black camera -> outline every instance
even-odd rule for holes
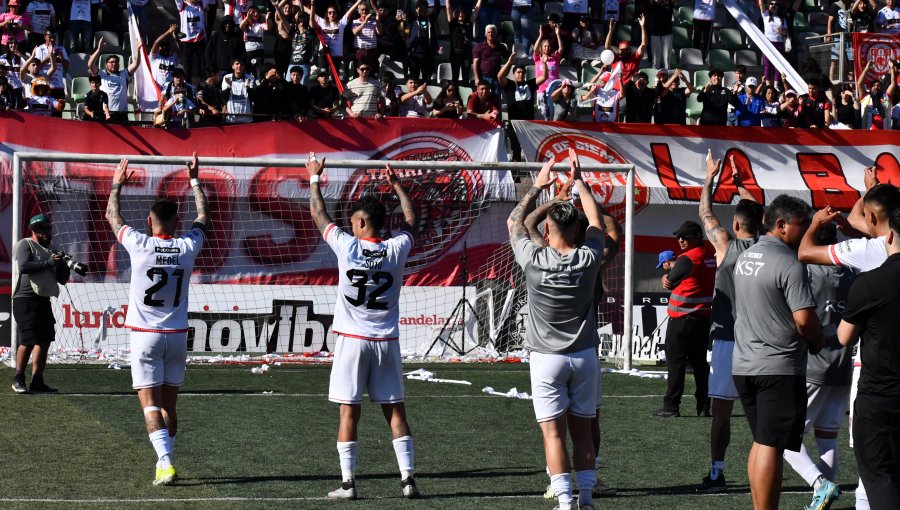
[[[60,255],[67,266],[73,271],[79,275],[83,277],[88,273],[88,266],[75,260],[72,255],[66,253],[62,251],[51,251],[55,255]]]

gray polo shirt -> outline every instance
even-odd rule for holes
[[[599,344],[594,303],[595,287],[602,257],[604,239],[590,239],[582,246],[565,255],[550,247],[540,248],[528,239],[519,239],[514,246],[515,259],[525,272],[528,300],[528,311],[525,345],[528,350],[550,354],[572,353],[595,347]]]
[[[807,268],[810,279],[810,287],[817,301],[816,313],[822,325],[825,347],[815,355],[809,354],[807,362],[807,382],[827,386],[849,386],[852,378],[852,357],[849,349],[841,345],[837,339],[836,333],[837,327],[841,320],[849,289],[856,276],[855,272],[848,268],[810,264]]]
[[[805,376],[808,350],[806,341],[797,331],[792,315],[794,311],[817,307],[811,291],[805,265],[798,260],[796,252],[775,236],[765,235],[753,246],[744,251],[735,263],[734,282],[736,302],[735,345],[733,356],[733,374],[744,376],[773,375],[790,375]]]
[[[734,341],[734,318],[735,312],[734,301],[734,267],[740,255],[748,248],[757,242],[755,238],[740,238],[729,241],[723,259],[716,272],[710,332],[710,338],[715,340]]]

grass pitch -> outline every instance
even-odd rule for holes
[[[389,431],[378,407],[365,403],[361,425],[357,485],[361,500],[354,502],[328,502],[323,497],[340,483],[336,446],[337,407],[326,400],[329,366],[275,367],[265,375],[252,375],[249,367],[190,367],[179,401],[179,432],[174,461],[182,480],[173,487],[152,487],[155,455],[144,430],[142,413],[131,389],[129,371],[93,366],[51,366],[46,375],[48,382],[62,391],[60,395],[15,395],[8,386],[14,372],[6,367],[0,373],[7,389],[0,391],[0,459],[5,479],[0,496],[0,509],[64,508],[158,508],[222,509],[305,508],[552,509],[555,504],[541,498],[548,481],[544,468],[542,444],[530,401],[483,395],[484,385],[503,392],[513,387],[530,393],[528,365],[441,364],[407,366],[410,371],[423,366],[442,378],[472,381],[468,386],[406,380],[408,414],[415,439],[416,476],[423,500],[403,500]],[[650,413],[660,405],[666,381],[604,374],[605,402],[601,417],[603,431],[601,476],[620,495],[595,501],[599,508],[646,509],[750,508],[745,458],[751,442],[746,422],[737,404],[726,468],[730,491],[721,495],[696,495],[693,490],[709,466],[708,419],[687,416],[695,408],[692,396],[681,405],[686,417],[675,419],[651,418]],[[840,483],[846,492],[833,508],[853,508],[856,471],[845,428],[840,435]],[[805,483],[786,466],[781,508],[803,508],[812,495]],[[691,392],[694,384],[689,376],[686,389]]]

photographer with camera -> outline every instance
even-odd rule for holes
[[[52,227],[49,218],[43,214],[37,214],[29,220],[28,226],[32,236],[20,240],[14,247],[12,306],[17,329],[16,371],[12,387],[17,394],[30,391],[26,385],[24,371],[29,359],[32,358],[32,378],[30,392],[35,393],[55,393],[59,391],[46,385],[42,378],[50,345],[55,336],[54,319],[50,298],[59,295],[59,284],[64,284],[69,280],[71,267],[78,263],[51,247]]]

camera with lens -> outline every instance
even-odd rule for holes
[[[73,256],[62,251],[53,250],[50,252],[56,255],[60,255],[65,263],[70,269],[76,273],[81,276],[85,276],[89,270],[87,265],[77,261],[73,257]]]

